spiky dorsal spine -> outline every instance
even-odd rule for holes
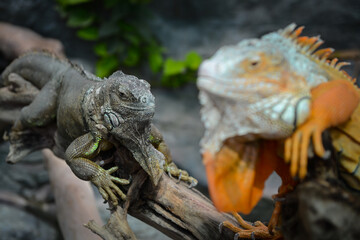
[[[303,26],[297,27],[296,24],[292,23],[285,28],[279,31],[279,34],[286,38],[290,39],[294,46],[298,49],[300,53],[304,54],[319,65],[319,67],[323,68],[335,76],[340,79],[347,79],[355,83],[356,79],[348,75],[345,71],[341,70],[341,67],[351,64],[347,62],[338,62],[337,58],[330,60],[328,58],[332,52],[333,53],[334,49],[330,48],[318,49],[323,43],[319,36],[314,37],[300,36],[304,28]]]

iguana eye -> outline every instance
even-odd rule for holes
[[[255,67],[260,63],[257,61],[253,61],[251,63],[250,61],[250,65],[253,67]]]
[[[250,67],[253,67],[254,68],[258,66],[259,65],[259,61],[253,60],[255,61],[251,61],[250,63]]]
[[[268,64],[267,57],[263,54],[254,54],[254,55],[244,60],[240,63],[240,67],[246,71],[244,72],[257,72],[264,71]]]
[[[119,92],[118,95],[121,100],[127,100],[128,99],[127,95],[123,92]]]

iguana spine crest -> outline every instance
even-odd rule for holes
[[[306,56],[311,60],[315,62],[322,68],[331,74],[337,79],[346,79],[354,83],[357,80],[348,75],[345,71],[341,70],[341,67],[351,64],[346,62],[338,62],[337,58],[330,60],[328,59],[330,55],[334,52],[334,49],[330,48],[317,49],[324,43],[319,36],[314,37],[300,36],[304,28],[304,26],[297,27],[295,23],[289,25],[284,29],[280,30],[279,33],[284,37],[290,40],[299,51]]]

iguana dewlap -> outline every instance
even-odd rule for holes
[[[214,56],[203,62],[199,70],[198,85],[200,92],[199,98],[202,105],[201,115],[205,126],[205,134],[201,142],[203,157],[209,181],[210,192],[216,207],[223,211],[240,211],[248,214],[261,197],[265,181],[272,171],[277,171],[285,184],[293,184],[289,178],[289,167],[283,164],[284,161],[275,156],[271,157],[264,155],[264,150],[273,155],[284,156],[278,149],[267,149],[278,148],[268,144],[274,139],[281,145],[283,139],[287,138],[285,156],[286,160],[291,160],[291,174],[305,177],[309,142],[313,140],[315,153],[323,155],[321,136],[322,131],[330,127],[336,127],[338,135],[345,132],[349,135],[347,141],[352,142],[351,149],[347,150],[345,156],[352,159],[345,164],[344,158],[339,162],[343,165],[352,166],[350,172],[356,170],[355,179],[360,180],[358,171],[359,155],[351,153],[358,152],[360,147],[358,140],[354,141],[349,139],[358,139],[359,131],[349,133],[344,125],[337,126],[344,123],[350,128],[359,129],[357,118],[349,119],[359,103],[359,90],[354,85],[354,80],[339,69],[346,64],[335,60],[327,61],[332,49],[317,49],[323,42],[317,37],[299,37],[303,27],[295,29],[296,25],[292,24],[285,29],[265,35],[259,39],[242,40],[238,45],[221,47]],[[339,143],[346,141],[338,136],[334,140],[335,149],[340,150]],[[238,147],[229,147],[229,139],[236,139]],[[356,117],[360,111],[355,111]],[[347,149],[343,145],[342,150]]]

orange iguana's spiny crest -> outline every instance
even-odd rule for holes
[[[346,62],[338,62],[337,58],[330,60],[327,58],[333,53],[334,49],[330,48],[318,49],[324,42],[320,38],[319,36],[315,37],[300,36],[304,28],[303,26],[296,28],[296,24],[291,24],[284,29],[279,31],[282,36],[291,40],[298,51],[305,55],[309,57],[310,60],[316,62],[320,68],[322,68],[328,72],[328,74],[332,76],[332,79],[347,79],[353,82],[356,80],[349,76],[345,71],[341,70],[341,67],[351,64]]]
[[[199,98],[203,107],[201,112],[206,131],[201,143],[203,150],[207,150],[213,153],[217,152],[225,140],[231,137],[238,136],[246,140],[253,140],[258,138],[273,139],[288,137],[296,127],[305,121],[309,114],[311,98],[310,90],[321,83],[337,79],[352,79],[340,68],[347,64],[334,59],[330,61],[327,57],[334,51],[328,48],[317,50],[323,42],[319,37],[308,37],[300,36],[303,27],[296,28],[294,23],[282,30],[267,34],[259,39],[252,39],[244,40],[235,45],[222,47],[209,59],[203,62],[199,70],[198,85],[200,92]]]

